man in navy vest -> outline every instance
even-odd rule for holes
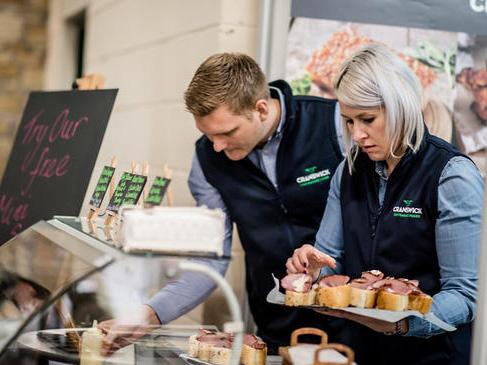
[[[320,326],[330,332],[330,327],[318,313],[268,304],[265,297],[274,286],[272,274],[282,278],[286,274],[285,262],[294,250],[304,243],[313,241],[323,215],[331,178],[343,157],[337,135],[337,127],[340,119],[336,101],[306,96],[293,96],[291,89],[285,81],[276,81],[268,85],[264,75],[255,61],[247,55],[222,53],[212,56],[201,64],[189,85],[185,95],[186,108],[194,115],[197,128],[204,134],[196,143],[196,150],[189,178],[189,187],[198,205],[222,209],[227,215],[224,249],[226,256],[231,254],[232,222],[236,224],[245,254],[246,282],[250,307],[260,335],[269,347],[269,353],[276,353],[278,346],[288,344],[293,329],[308,326]],[[144,307],[145,324],[166,323],[180,316],[202,302],[215,288],[214,282],[202,275],[188,273],[165,287]],[[105,353],[109,353],[127,341],[110,335],[104,343]],[[228,262],[210,262],[212,266],[224,276]],[[110,332],[113,322],[109,321],[100,325],[106,332]]]
[[[313,241],[325,207],[330,180],[342,157],[336,129],[339,119],[336,102],[315,97],[293,96],[289,85],[283,81],[276,81],[268,85],[262,72],[254,60],[244,54],[217,54],[206,60],[197,70],[185,94],[186,107],[194,116],[197,128],[205,135],[196,142],[196,151],[189,180],[189,186],[198,204],[223,209],[227,215],[226,253],[230,254],[232,221],[236,224],[245,254],[246,283],[251,311],[258,328],[258,333],[268,344],[270,352],[275,352],[278,346],[288,343],[291,331],[300,327],[323,323],[322,318],[308,311],[289,309],[267,303],[266,296],[273,286],[272,273],[279,277],[285,276],[285,260],[301,243]],[[208,293],[212,287],[208,287],[202,294]]]

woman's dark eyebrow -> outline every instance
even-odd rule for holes
[[[355,116],[357,118],[371,117],[375,117],[375,115],[373,114],[369,114],[371,113],[363,112],[365,113],[361,113]],[[341,114],[342,117],[346,119],[351,119],[350,117],[343,114]]]

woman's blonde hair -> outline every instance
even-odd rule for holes
[[[421,107],[422,103],[422,91],[421,86],[415,74],[395,53],[386,46],[381,44],[369,44],[356,52],[342,64],[334,80],[334,88],[338,100],[350,107],[360,109],[381,108],[385,111],[386,127],[385,133],[390,142],[390,156],[399,157],[396,153],[403,154],[409,147],[413,152],[417,152],[421,144],[425,131]],[[360,150],[354,146],[348,129],[343,120],[344,138],[350,175],[353,169],[353,164]]]

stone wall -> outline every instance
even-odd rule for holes
[[[0,0],[0,176],[2,176],[7,162],[15,134],[29,91],[43,89],[43,72],[46,48],[47,0]]]

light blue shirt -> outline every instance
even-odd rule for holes
[[[159,291],[147,304],[154,309],[162,323],[167,323],[186,313],[205,300],[215,288],[215,283],[204,275],[193,273],[185,273],[177,280],[170,283]],[[213,209],[220,209],[226,214],[224,248],[224,254],[230,256],[232,243],[232,220],[218,190],[206,180],[197,156],[194,154],[188,184],[191,192],[198,206],[204,205]],[[282,138],[282,131],[286,120],[284,98],[283,94],[279,89],[271,87],[271,91],[276,91],[279,97],[281,112],[280,121],[277,129],[262,148],[253,150],[248,156],[251,161],[264,172],[275,187],[277,187],[276,170],[276,161],[278,149]],[[340,112],[338,102],[335,109],[335,126],[340,147],[343,153],[342,133]],[[228,268],[228,262],[212,261],[208,263],[223,276]]]
[[[454,326],[458,326],[470,322],[474,319],[476,307],[477,266],[479,254],[483,192],[484,183],[475,165],[469,160],[460,156],[451,159],[443,169],[438,186],[438,208],[439,216],[436,222],[436,249],[438,258],[441,290],[433,297],[431,312],[444,321]],[[345,163],[343,160],[332,179],[326,209],[316,239],[315,247],[335,258],[337,262],[337,269],[324,268],[321,274],[326,275],[343,272],[344,243],[340,199],[340,184]],[[409,317],[409,331],[407,335],[425,338],[445,332],[436,326],[418,317]],[[376,172],[380,175],[379,202],[382,206],[388,179],[383,165],[376,163]]]

